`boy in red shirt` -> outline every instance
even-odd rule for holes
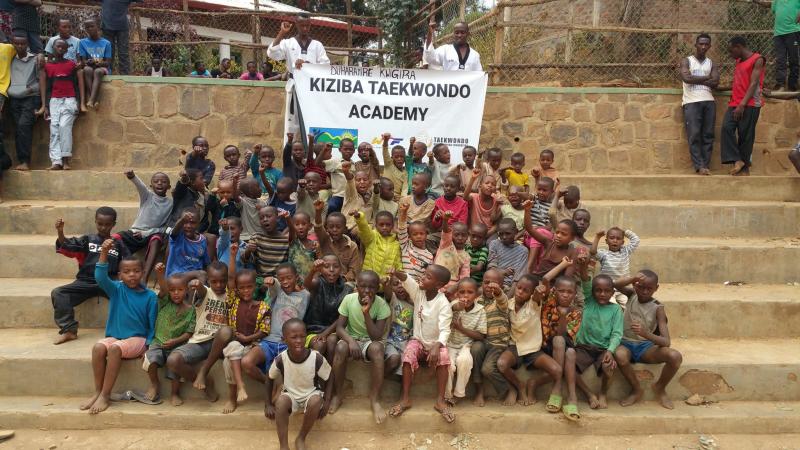
[[[49,154],[52,164],[49,170],[66,170],[70,169],[69,160],[72,155],[72,128],[78,113],[78,103],[74,88],[75,72],[81,69],[82,63],[76,63],[64,58],[68,47],[66,42],[62,39],[57,39],[54,44],[54,53],[52,62],[47,62],[44,69],[40,73],[39,85],[42,105],[37,114],[50,119],[50,133]],[[49,105],[44,101],[47,97],[47,78],[53,79]]]

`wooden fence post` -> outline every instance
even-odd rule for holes
[[[495,29],[494,64],[502,64],[505,31],[505,27],[502,23],[505,19],[505,7],[501,2],[498,6],[498,11],[497,18],[495,22]],[[493,85],[498,84],[500,80],[500,69],[494,68],[491,75],[491,80]]]
[[[254,13],[252,17],[252,40],[254,44],[261,45],[261,28],[260,26],[261,22],[259,14],[260,8],[259,0],[254,0]],[[262,61],[262,49],[259,47],[254,47],[253,52],[253,58],[256,62],[257,67],[260,71],[261,66],[259,65]]]
[[[347,18],[347,48],[353,48],[353,29],[352,18]],[[351,17],[352,14],[352,0],[345,0],[346,14]],[[352,57],[353,55],[351,51],[348,51],[345,61],[345,65],[350,65],[352,61]]]

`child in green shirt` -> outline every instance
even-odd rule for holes
[[[158,301],[158,313],[155,325],[155,335],[144,357],[142,368],[149,373],[150,386],[145,395],[148,400],[155,401],[159,398],[160,383],[158,377],[158,367],[165,367],[168,356],[175,348],[187,342],[194,332],[196,320],[195,309],[189,304],[185,300],[188,289],[185,279],[173,276],[165,279],[164,274],[166,269],[164,263],[158,263],[155,267],[160,289]],[[180,406],[183,402],[180,396],[180,378],[168,369],[165,377],[171,381],[171,403],[175,406]]]
[[[592,365],[596,368],[598,375],[602,375],[601,392],[597,395],[591,391],[581,377],[577,377],[576,382],[578,387],[587,395],[591,409],[607,409],[607,400],[606,396],[611,378],[617,365],[614,356],[615,351],[620,344],[623,332],[623,312],[620,306],[610,301],[614,293],[614,283],[609,275],[598,275],[592,279],[587,272],[588,256],[583,254],[577,258],[578,266],[581,276],[585,302],[580,328],[576,337],[576,369],[581,373]]]

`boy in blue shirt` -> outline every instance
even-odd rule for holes
[[[84,22],[85,30],[89,37],[80,40],[79,53],[81,60],[85,65],[84,69],[85,85],[91,87],[88,99],[84,98],[81,99],[87,108],[94,108],[98,106],[97,98],[102,78],[106,75],[110,75],[111,71],[109,63],[112,57],[112,47],[110,42],[100,36],[100,31],[96,20],[88,20]]]
[[[273,167],[275,156],[274,149],[269,146],[265,146],[261,144],[256,144],[253,148],[253,153],[249,160],[249,164],[253,177],[257,179],[261,188],[262,194],[266,194],[272,197],[277,186],[278,181],[283,175],[282,171]]]
[[[90,414],[98,414],[109,407],[110,395],[116,380],[123,359],[134,359],[141,356],[154,337],[158,306],[156,294],[143,286],[143,266],[140,260],[129,257],[122,260],[119,265],[119,281],[110,280],[108,273],[108,254],[115,245],[114,239],[106,239],[102,245],[94,276],[100,286],[109,298],[109,310],[105,333],[106,337],[95,344],[92,351],[92,365],[94,377],[95,393],[89,400],[80,406],[80,410],[89,410]]]
[[[169,252],[166,273],[167,277],[177,276],[187,282],[193,279],[199,279],[205,283],[206,277],[205,267],[211,262],[208,250],[208,245],[204,235],[197,232],[198,214],[196,210],[190,207],[184,210],[181,217],[176,223],[170,234],[169,243]]]

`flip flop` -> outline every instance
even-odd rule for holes
[[[576,422],[580,420],[581,416],[579,412],[576,404],[567,404],[562,406],[562,412],[566,418],[571,421]]]
[[[405,411],[411,408],[411,406],[406,406],[401,404],[397,404],[391,407],[388,413],[389,413],[390,416],[394,417],[398,417],[402,416]]]
[[[7,440],[13,437],[16,431],[12,430],[0,430],[0,442]]]
[[[562,408],[562,397],[559,395],[551,394],[548,401],[546,405],[546,410],[550,413],[558,413]]]
[[[139,402],[150,405],[158,405],[164,402],[158,396],[152,400],[147,399],[143,393],[137,391],[130,390],[120,393],[112,393],[110,397],[111,401],[134,401]]]
[[[434,408],[443,418],[447,423],[453,423],[455,420],[455,416],[452,411],[452,409],[448,406],[441,410],[435,406],[434,407]]]

